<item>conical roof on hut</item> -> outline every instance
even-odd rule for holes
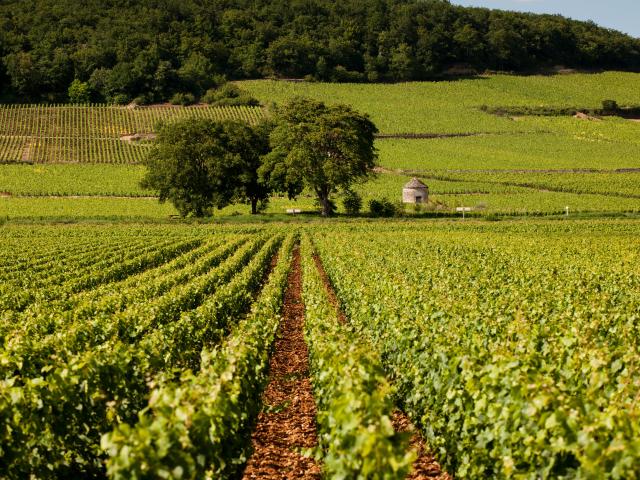
[[[428,188],[425,184],[416,178],[414,177],[402,188],[407,189],[424,189]]]

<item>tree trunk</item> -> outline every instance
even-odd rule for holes
[[[331,215],[332,214],[331,207],[329,200],[329,195],[327,194],[322,194],[324,195],[320,195],[320,202],[322,207],[322,211],[321,213],[323,217],[327,217]]]
[[[256,198],[251,198],[251,214],[255,215],[256,214],[258,213],[257,210],[258,199]]]

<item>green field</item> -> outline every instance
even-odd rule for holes
[[[213,107],[200,105],[191,107],[161,106],[133,108],[101,105],[8,105],[0,107],[0,163],[110,163],[121,164],[138,163],[144,158],[148,145],[144,135],[155,132],[159,123],[185,118],[234,119],[255,123],[263,116],[263,111],[256,107]],[[134,134],[143,135],[141,139],[126,138]]]
[[[266,383],[295,243],[300,240],[305,339],[310,353],[308,374],[316,401],[320,446],[316,455],[328,477],[371,470],[401,480],[415,457],[405,436],[395,435],[389,417],[401,407],[417,426],[445,471],[460,479],[529,477],[554,478],[633,478],[640,462],[637,397],[640,393],[638,341],[640,226],[636,220],[517,220],[506,222],[415,220],[316,224],[307,226],[116,225],[5,225],[0,233],[0,336],[3,340],[0,392],[4,476],[8,479],[65,477],[96,478],[235,478],[251,454],[250,436],[257,414],[289,408],[285,405],[261,405],[261,393]],[[346,316],[339,320],[312,255],[318,254]]]
[[[296,95],[303,95],[324,101],[345,103],[370,114],[380,131],[384,133],[467,133],[490,132],[526,132],[535,131],[537,125],[523,124],[482,112],[478,108],[482,106],[543,106],[589,108],[599,108],[604,99],[616,99],[620,105],[635,105],[640,103],[640,74],[610,72],[602,74],[586,74],[526,77],[498,75],[458,81],[399,83],[393,84],[334,84],[264,81],[253,81],[241,82],[241,86],[265,103],[283,101]]]
[[[444,134],[433,139],[383,138],[376,140],[380,165],[375,176],[353,187],[365,201],[386,198],[397,204],[403,185],[415,175],[431,188],[428,205],[404,207],[404,219],[319,218],[313,196],[306,190],[296,202],[274,194],[265,213],[251,217],[248,205],[231,205],[200,222],[176,219],[176,210],[139,186],[145,168],[138,164],[153,139],[125,142],[120,135],[151,133],[158,115],[221,114],[207,108],[130,110],[100,107],[11,107],[12,129],[20,134],[0,136],[20,157],[0,166],[0,426],[0,478],[107,478],[236,479],[252,456],[251,434],[261,418],[288,410],[294,400],[271,401],[261,395],[278,370],[269,368],[293,308],[300,308],[299,332],[308,348],[308,363],[301,372],[283,374],[283,389],[306,380],[314,401],[318,442],[311,452],[327,478],[404,478],[417,454],[392,420],[401,410],[423,438],[437,462],[430,466],[460,479],[557,478],[633,479],[640,468],[638,319],[640,312],[640,222],[640,123],[620,118],[585,120],[568,117],[500,117],[481,112],[478,106],[597,106],[603,91],[622,102],[636,103],[640,75],[611,73],[550,77],[491,77],[453,82],[382,85],[334,85],[279,82],[242,82],[266,103],[302,94],[349,103],[370,113],[384,133],[412,132]],[[228,111],[224,116],[257,121],[264,109]],[[471,207],[470,218],[457,219],[456,207]],[[285,212],[294,207],[304,210],[297,218]],[[50,140],[61,148],[36,149]],[[299,301],[286,296],[299,286]],[[342,214],[340,193],[334,197]]]
[[[522,223],[493,226],[394,225],[356,229],[318,229],[313,240],[353,329],[372,343],[397,387],[401,403],[425,429],[429,443],[454,478],[635,478],[638,466],[638,406],[640,357],[637,352],[639,299],[637,223],[610,222]]]
[[[140,188],[139,183],[144,173],[144,167],[136,165],[90,164],[78,165],[62,164],[15,164],[10,165],[0,165],[0,193],[16,196],[127,196],[132,197],[153,195],[153,192]]]
[[[496,116],[479,110],[481,106],[574,107],[597,108],[605,98],[615,98],[620,105],[636,105],[640,96],[640,74],[614,73],[519,77],[498,75],[458,81],[397,84],[327,84],[298,82],[248,81],[240,84],[268,105],[302,94],[330,102],[344,102],[370,114],[383,134],[424,133],[441,135],[431,139],[382,138],[375,141],[383,173],[369,183],[355,187],[365,200],[387,198],[395,202],[400,199],[402,185],[412,176],[421,177],[430,188],[433,210],[451,211],[458,206],[480,207],[476,213],[556,214],[568,206],[575,212],[631,212],[640,210],[640,123],[616,117],[588,120],[566,117],[525,116],[513,118]],[[44,200],[18,198],[26,196],[57,196],[144,197],[154,194],[137,186],[145,170],[137,164],[148,149],[150,140],[144,136],[154,130],[158,121],[193,115],[209,118],[241,118],[255,123],[264,113],[261,109],[245,107],[227,108],[195,107],[141,107],[133,109],[98,106],[1,106],[0,145],[6,145],[0,160],[18,164],[0,165],[0,194],[13,198],[0,198],[0,215],[5,218],[61,216],[106,216],[111,207],[114,217],[137,215],[159,218],[176,213],[169,206],[152,206],[149,201],[132,200],[128,209],[126,200],[68,199],[54,201],[55,207],[46,206]],[[312,199],[302,198],[297,202],[274,198],[266,213],[282,213],[288,208],[315,209]],[[248,206],[240,205],[224,208],[218,215],[247,214]],[[141,141],[125,141],[119,137],[140,134]],[[24,165],[24,160],[46,163]],[[446,137],[453,134],[468,134],[464,137]]]

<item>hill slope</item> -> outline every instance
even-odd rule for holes
[[[58,101],[66,101],[68,87],[75,78],[88,83],[96,101],[140,97],[148,101],[162,100],[181,90],[200,95],[213,84],[216,73],[232,78],[291,77],[309,76],[326,81],[352,81],[413,80],[431,78],[458,64],[478,70],[530,71],[557,65],[580,68],[640,69],[640,40],[594,25],[557,16],[525,14],[454,6],[444,0],[346,0],[338,3],[330,0],[168,0],[129,2],[119,0],[91,1],[69,0],[5,0],[0,6],[0,84],[5,98]]]

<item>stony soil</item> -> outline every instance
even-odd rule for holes
[[[270,362],[270,379],[263,395],[264,408],[258,419],[256,428],[252,436],[253,453],[244,472],[243,479],[321,479],[321,468],[319,463],[301,453],[303,449],[309,449],[317,446],[316,417],[316,408],[309,377],[308,362],[308,350],[303,336],[304,307],[301,296],[302,281],[299,249],[295,249],[292,269],[287,280],[289,285],[285,295],[283,318]]]

